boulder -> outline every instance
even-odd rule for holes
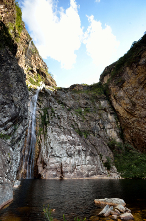
[[[104,199],[95,199],[94,202],[99,205],[106,205],[115,206],[120,205],[125,206],[126,204],[123,199],[115,198],[106,198]]]
[[[120,212],[124,213],[126,209],[125,208],[123,205],[119,205],[114,208],[120,211]]]
[[[120,212],[118,211],[119,212],[115,211],[111,211],[111,215],[118,215],[116,216],[120,215]]]
[[[117,214],[120,215],[121,214],[119,210],[115,209],[115,212],[119,213]]]
[[[133,215],[130,213],[123,213],[125,214],[121,214],[120,217],[121,220],[130,220],[134,219]]]
[[[106,205],[103,209],[103,210],[97,215],[102,216],[106,213],[109,208],[109,205]]]
[[[113,210],[113,206],[111,206],[106,212],[104,215],[105,217],[109,216],[112,210]]]
[[[131,213],[131,210],[126,207],[125,208],[125,212]]]
[[[116,215],[112,215],[112,219],[115,220],[117,220],[118,216]]]

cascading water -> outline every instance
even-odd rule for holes
[[[38,88],[35,95],[33,96],[32,97],[30,103],[30,115],[28,131],[27,135],[27,139],[26,143],[25,152],[23,156],[23,173],[25,170],[25,178],[28,179],[33,179],[34,177],[34,156],[35,152],[36,136],[35,130],[36,126],[36,109],[38,96],[39,92],[45,85],[43,84],[39,87]]]
[[[28,56],[29,49],[31,46],[31,44],[32,40],[30,40],[29,44],[27,49],[26,56]]]

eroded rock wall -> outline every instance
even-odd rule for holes
[[[13,183],[16,179],[17,171],[20,161],[21,150],[24,144],[25,135],[28,123],[27,120],[28,113],[27,109],[28,109],[27,105],[28,99],[28,92],[25,81],[25,75],[22,69],[18,64],[16,59],[11,52],[7,49],[2,49],[4,50],[0,50],[0,181],[1,189],[0,187],[1,193],[0,191],[1,198],[0,205],[7,199],[12,196],[12,189]],[[9,185],[9,191],[7,190]],[[6,191],[3,190],[6,188]]]
[[[146,34],[138,42],[134,44],[132,48],[117,62],[117,68],[115,65],[113,69],[107,68],[105,70],[101,76],[101,81],[106,88],[107,93],[116,112],[117,112],[123,131],[125,142],[130,143],[134,147],[142,152],[146,152],[146,92]],[[107,78],[109,79],[107,84]]]
[[[118,177],[116,169],[113,164],[113,155],[107,144],[111,137],[120,142],[118,123],[116,120],[115,114],[108,101],[104,95],[100,95],[89,93],[79,84],[80,90],[77,92],[73,86],[67,89],[62,89],[52,92],[46,89],[40,92],[38,102],[37,123],[37,137],[36,160],[35,172],[41,177],[46,179],[51,178],[60,178],[58,177],[71,178],[92,177],[99,175]],[[107,163],[110,163],[111,169],[106,167]]]

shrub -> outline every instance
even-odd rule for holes
[[[18,2],[15,3],[16,13],[16,28],[19,34],[20,35],[23,29],[22,20],[22,12],[20,7],[19,6]]]
[[[111,161],[109,157],[107,157],[107,160],[104,164],[104,165],[107,169],[108,170],[112,169],[111,168]]]
[[[126,143],[124,144],[114,141],[116,140],[111,140],[108,144],[108,145],[111,149],[113,151],[114,157],[114,162],[118,172],[120,173],[123,178],[145,178],[146,176],[146,154],[140,152],[134,148],[129,144]]]

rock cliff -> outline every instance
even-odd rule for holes
[[[18,170],[20,164],[22,151],[28,126],[28,110],[29,98],[28,87],[35,88],[42,82],[49,86],[55,86],[56,84],[54,80],[48,72],[48,68],[40,56],[27,31],[21,17],[22,13],[17,3],[13,0],[0,0],[0,206],[7,202],[13,198],[13,190],[12,188],[16,179]]]
[[[36,155],[35,176],[38,175],[43,178],[60,178],[58,177],[70,178],[89,177],[99,175],[118,177],[116,169],[113,163],[113,155],[107,144],[110,139],[114,139],[118,142],[122,141],[119,136],[120,132],[119,127],[119,123],[115,116],[115,113],[112,108],[102,90],[102,85],[99,83],[93,86],[74,85],[69,88],[61,88],[54,91],[50,91],[46,89],[39,93],[37,117],[38,121],[37,132],[37,139],[38,141],[36,151],[37,151]]]
[[[100,81],[105,85],[106,93],[110,100],[119,118],[123,132],[124,137],[125,141],[129,143],[134,147],[142,152],[146,152],[146,132],[145,134],[146,128],[146,35],[144,35],[139,41],[134,43],[129,51],[121,58],[115,63],[106,68],[100,77]]]
[[[17,60],[8,48],[4,48],[0,50],[0,205],[5,201],[6,201],[13,197],[12,190],[13,183],[16,178],[17,171],[20,161],[21,150],[23,146],[25,137],[25,133],[27,128],[28,106],[27,108],[28,98],[28,92],[25,81],[25,75],[23,70],[18,64]]]

